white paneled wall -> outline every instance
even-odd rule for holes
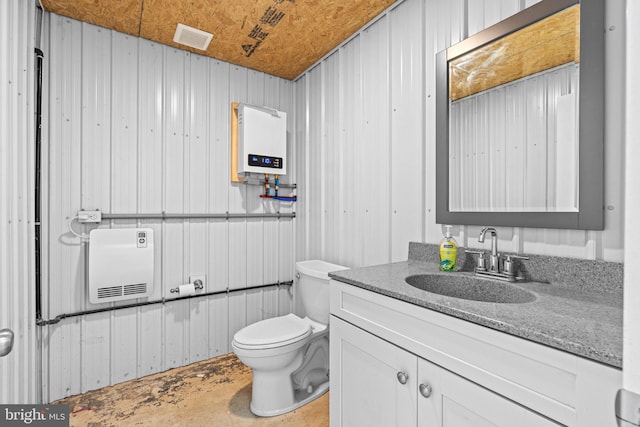
[[[406,259],[408,240],[421,240],[423,235],[423,199],[424,144],[422,139],[424,110],[423,87],[423,6],[421,2],[405,2],[385,15],[296,81],[297,143],[299,147],[300,189],[304,205],[300,204],[299,238],[301,242],[297,258],[320,258],[346,266],[359,266]]]
[[[444,230],[435,221],[435,53],[537,2],[533,0],[405,0],[382,15],[376,22],[364,29],[296,81],[297,138],[301,188],[300,192],[305,202],[298,223],[298,258],[319,257],[349,266],[361,266],[405,259],[410,240],[438,243]],[[606,1],[606,69],[605,190],[605,230],[601,232],[503,227],[498,228],[500,250],[622,262],[623,238],[624,140],[622,135],[624,103],[624,0]],[[480,227],[454,226],[454,233],[460,244],[469,247],[483,247],[476,241]]]
[[[294,212],[293,204],[259,199],[260,187],[229,183],[230,107],[234,101],[275,107],[293,116],[293,83],[272,76],[48,13],[44,34],[47,104],[44,127],[46,164],[45,177],[47,224],[45,239],[43,318],[53,318],[60,314],[111,306],[89,304],[87,289],[87,244],[69,232],[68,221],[81,209],[98,209],[107,213],[255,213]],[[236,330],[254,321],[292,311],[291,291],[287,286],[244,291],[68,318],[42,329],[44,354],[43,374],[45,402],[231,352],[230,342]],[[149,227],[154,229],[156,252],[154,300],[173,297],[169,290],[187,282],[190,276],[206,274],[206,291],[210,292],[292,280],[294,273],[294,218],[119,220],[102,221],[100,227]],[[293,140],[294,122],[289,121],[289,153],[294,157]],[[281,182],[294,182],[296,167],[290,167],[291,172]],[[88,232],[90,227],[73,222],[77,232]]]
[[[34,255],[35,251],[34,178],[35,161],[34,152],[34,91],[35,3],[31,1],[10,0],[0,2],[0,329],[9,328],[15,335],[13,351],[0,359],[0,404],[38,403],[40,397],[37,365],[38,351],[36,344],[35,305],[35,270]]]

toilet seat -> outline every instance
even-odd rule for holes
[[[266,349],[286,346],[295,343],[304,339],[311,335],[312,331],[311,325],[307,319],[303,319],[293,314],[267,319],[250,325],[237,332],[234,337],[233,343],[237,348],[250,350],[251,349]]]

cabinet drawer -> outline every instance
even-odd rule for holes
[[[332,280],[331,287],[331,313],[436,364],[546,416],[568,426],[576,425],[577,356],[572,355],[440,313]]]

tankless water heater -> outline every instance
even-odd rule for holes
[[[287,134],[286,113],[266,107],[261,107],[244,104],[239,104],[238,109],[238,174],[253,173],[286,175]]]

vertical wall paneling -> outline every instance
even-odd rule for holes
[[[184,193],[188,185],[187,168],[185,162],[188,158],[189,147],[185,133],[186,125],[184,120],[188,106],[185,93],[190,83],[185,76],[189,73],[188,53],[177,49],[167,49],[164,58],[164,70],[163,137],[164,158],[163,165],[163,211],[179,213],[188,212],[188,193]],[[171,284],[180,284],[185,282],[185,260],[188,256],[188,234],[186,221],[179,219],[171,219],[162,223],[162,272],[163,282],[167,284],[163,288],[163,296],[169,297]],[[185,352],[188,348],[188,333],[189,323],[184,321],[188,313],[188,301],[179,301],[163,306],[163,329],[166,339],[166,344],[163,349],[164,365],[169,368],[185,365]]]
[[[185,133],[185,143],[188,147],[187,175],[189,183],[185,190],[189,195],[189,212],[209,212],[208,206],[209,200],[208,183],[211,182],[208,164],[209,152],[211,138],[208,132],[208,122],[211,115],[208,102],[209,84],[209,61],[198,55],[189,55],[189,74],[186,80],[191,83],[185,90],[188,94],[189,103],[186,110],[187,126]],[[189,342],[187,348],[189,349],[188,362],[205,359],[209,353],[208,337],[209,313],[209,300],[202,298],[188,300],[188,306],[190,317],[188,332]],[[187,268],[186,280],[193,275],[205,275],[205,287],[208,267],[208,259],[210,259],[207,228],[209,220],[204,219],[188,221],[188,255],[185,260]]]
[[[342,205],[342,199],[334,196],[340,191],[342,174],[341,161],[343,142],[340,136],[341,112],[340,108],[324,108],[324,106],[340,105],[340,85],[339,74],[340,54],[338,52],[326,58],[323,64],[323,116],[321,134],[321,140],[325,142],[322,146],[324,149],[322,155],[325,174],[322,179],[324,183],[324,229],[324,252],[339,253]]]
[[[385,108],[386,103],[374,104],[366,101],[366,94],[377,92],[365,90],[363,86],[363,70],[367,69],[367,73],[386,72],[386,66],[382,70],[362,64],[362,55],[358,55],[362,47],[363,35],[355,36],[340,52],[340,84],[340,91],[342,95],[339,106],[341,113],[340,132],[342,144],[342,150],[340,158],[342,173],[341,189],[333,196],[342,198],[343,215],[340,228],[339,251],[334,257],[334,261],[347,265],[362,265],[364,261],[364,243],[355,239],[362,233],[364,225],[360,218],[360,213],[365,209],[364,204],[366,197],[360,189],[362,184],[362,170],[368,163],[359,161],[358,154],[362,151],[364,126],[363,116],[365,106],[371,106],[376,105]],[[387,253],[387,246],[385,242],[379,246],[379,253]],[[385,239],[385,232],[380,232],[378,238]],[[385,197],[385,193],[381,192],[380,196]]]
[[[322,157],[322,147],[324,143],[322,139],[322,130],[323,100],[324,96],[323,89],[323,63],[308,72],[308,93],[307,97],[308,119],[308,138],[306,142],[308,161],[306,165],[307,182],[304,188],[305,192],[302,196],[306,198],[306,207],[305,211],[309,225],[306,236],[308,248],[307,259],[321,259],[325,256],[324,251],[325,234],[324,219],[323,193],[325,187],[323,169],[325,163]]]
[[[296,229],[296,259],[307,259],[309,254],[309,241],[308,237],[310,228],[308,201],[308,170],[309,156],[307,155],[309,134],[308,117],[308,89],[310,77],[305,74],[295,84],[295,139],[297,147],[295,154],[295,161],[298,169],[297,178],[298,191],[299,199],[297,203],[297,212],[299,220]]]
[[[391,261],[406,260],[408,242],[422,239],[423,209],[423,160],[424,138],[423,132],[424,102],[423,83],[424,79],[423,42],[424,27],[422,10],[423,2],[408,1],[401,4],[390,12],[390,36],[391,126],[390,150],[391,172]]]
[[[247,221],[239,219],[228,220],[229,232],[229,288],[234,289],[246,288],[247,283]],[[239,292],[229,295],[229,338],[233,337],[236,332],[247,324],[247,294],[243,292]],[[229,85],[230,100],[234,102],[248,102],[248,69],[236,66],[230,66]],[[231,184],[229,191],[229,212],[242,212],[247,206],[247,186],[243,184]]]
[[[136,79],[123,79],[123,85],[112,86],[111,94],[112,100],[110,107],[112,120],[110,134],[112,135],[111,164],[110,176],[111,182],[111,205],[116,212],[136,212],[137,188],[129,184],[137,180],[138,146],[136,142],[138,133],[138,112],[137,103],[130,102],[129,93],[135,93],[138,83]],[[129,309],[112,313],[111,317],[110,356],[111,365],[110,382],[122,382],[137,376],[137,349],[138,309]],[[112,56],[113,72],[133,77],[138,74],[138,61],[129,59],[138,57],[138,45],[135,38],[118,33],[112,33]],[[113,224],[114,227],[127,227],[136,226],[135,221],[129,220]]]
[[[314,67],[296,80],[298,125],[307,127],[298,130],[299,165],[305,167],[306,183],[301,189],[309,203],[300,214],[299,243],[297,258],[316,256],[353,267],[405,259],[409,239],[437,243],[442,235],[441,225],[435,223],[435,53],[539,1],[503,0],[407,0],[395,5]],[[588,231],[498,227],[500,250],[622,262],[622,202],[624,138],[620,135],[624,95],[622,72],[624,61],[622,25],[624,20],[624,1],[607,2],[606,25],[607,60],[606,68],[607,80],[605,147],[605,182],[606,192],[605,231]],[[452,177],[459,184],[466,180],[474,184],[473,193],[457,192],[458,200],[471,200],[472,193],[488,194],[493,208],[528,196],[537,205],[543,205],[560,189],[551,181],[561,182],[557,173],[564,165],[557,161],[544,191],[529,186],[535,166],[552,156],[552,148],[538,142],[550,135],[540,133],[538,109],[555,109],[543,97],[531,98],[527,107],[517,100],[539,83],[517,83],[509,93],[493,95],[479,102],[497,110],[504,104],[512,109],[505,121],[509,125],[498,132],[488,132],[485,122],[496,118],[478,117],[473,132],[479,134],[475,147],[481,154]],[[326,208],[320,203],[329,193],[326,186],[334,184],[327,175],[333,167],[318,159],[319,153],[340,151],[339,161],[346,165],[353,161],[354,167],[346,170],[339,197],[354,204],[353,217],[321,216]],[[481,227],[454,224],[454,235],[464,247],[489,247],[476,241]],[[334,140],[320,131],[336,125],[325,113],[339,110],[345,136],[337,149]],[[486,163],[507,164],[506,170],[477,174]],[[338,247],[325,241],[337,229],[345,230]],[[528,132],[532,143],[516,147],[511,141]],[[332,93],[335,79],[340,81],[342,96],[336,100]],[[536,160],[529,169],[521,167],[525,155]],[[333,64],[337,55],[341,64],[337,76]],[[460,113],[472,116],[477,104]],[[495,152],[487,151],[489,142],[496,145]],[[378,164],[385,156],[389,163]]]
[[[35,320],[35,266],[33,261],[35,252],[34,213],[34,93],[35,3],[17,0],[11,0],[0,3],[0,100],[0,192],[0,310],[0,329],[9,328],[15,333],[13,351],[0,359],[0,400],[3,404],[36,403],[40,400],[40,371],[37,365],[38,358]]]
[[[88,303],[86,259],[89,244],[69,233],[67,223],[80,209],[99,209],[106,213],[257,213],[283,210],[279,203],[269,203],[259,198],[260,187],[229,183],[230,102],[234,101],[273,106],[287,112],[291,121],[295,120],[292,82],[52,14],[46,14],[43,51],[48,59],[45,88],[48,118],[44,132],[47,141],[45,182],[48,220],[44,241],[44,318],[110,305],[114,303],[95,305]],[[109,228],[142,226],[154,229],[156,265],[152,300],[168,299],[166,303],[69,318],[43,328],[44,401],[49,401],[230,352],[231,336],[247,323],[292,311],[291,297],[286,287],[237,292],[177,301],[169,290],[187,282],[192,275],[205,275],[207,292],[293,280],[295,219],[259,219],[144,219],[104,221],[96,225],[74,224],[76,231],[87,233],[92,227]],[[285,178],[295,183],[292,173]],[[297,208],[289,203],[289,213]]]
[[[470,36],[486,28],[519,11],[520,0],[482,0],[478,1],[469,1],[467,6],[468,8],[468,17],[467,15],[468,29],[467,34]]]
[[[356,198],[359,214],[364,216],[355,227],[364,240],[358,249],[362,251],[356,259],[360,265],[384,263],[391,260],[390,236],[391,232],[391,183],[390,174],[393,160],[390,145],[390,90],[389,17],[385,16],[363,31],[360,37],[360,44],[362,67],[362,104],[358,105],[356,100],[352,98],[349,102],[361,107],[362,134],[354,154],[359,159],[367,159],[367,161],[355,161],[358,182]]]
[[[297,126],[295,104],[294,84],[280,80],[270,76],[268,80],[272,83],[267,87],[273,86],[273,97],[277,89],[279,101],[277,105],[281,110],[289,112],[290,116],[287,123],[287,156],[289,160],[288,168],[289,172],[286,176],[282,178],[282,182],[292,184],[296,183],[298,175],[297,151],[299,146],[295,137]],[[290,277],[294,277],[296,245],[294,230],[294,219],[281,219],[277,222],[278,244],[278,249],[277,261],[272,261],[274,266],[277,265],[277,273],[279,281],[284,281]],[[295,288],[281,287],[277,292],[277,302],[278,316],[291,312],[294,308],[293,301],[293,295],[295,295]],[[284,213],[292,213],[297,212],[297,202],[277,202],[274,208]],[[296,194],[296,191],[289,191],[284,194]],[[269,102],[270,97],[266,97]]]
[[[229,189],[227,183],[229,179],[229,162],[230,154],[228,138],[230,131],[230,121],[221,120],[208,120],[210,140],[206,143],[210,149],[208,160],[209,184],[209,195],[210,201],[207,209],[211,212],[229,212]],[[229,251],[227,247],[217,243],[229,241],[229,224],[225,221],[209,221],[209,259],[208,282],[207,286],[210,291],[222,291],[230,281],[229,274]],[[231,106],[231,102],[236,102],[230,93],[230,64],[214,60],[210,65],[208,78],[209,86],[209,91],[208,95],[211,117],[223,118],[228,116]]]
[[[220,120],[208,120],[209,141],[204,141],[210,150],[207,158],[209,207],[209,212],[229,212],[229,160],[230,156],[229,145],[230,123],[229,113],[231,102],[238,102],[230,95],[230,65],[220,61],[208,61],[208,93],[209,117],[218,117]],[[207,288],[210,292],[223,290],[229,283],[229,253],[228,246],[219,242],[229,242],[229,222],[211,220],[208,224],[208,255]],[[199,326],[208,332],[208,355],[223,354],[231,351],[230,342],[233,336],[229,334],[230,305],[227,297],[223,295],[207,299],[209,314],[206,325]]]
[[[82,26],[78,21],[69,21],[66,25],[60,20],[48,28],[49,36],[62,40],[55,50],[46,50],[47,31],[43,31],[42,47],[45,53],[43,80],[44,93],[43,106],[43,161],[42,177],[43,213],[41,253],[43,317],[70,312],[76,307],[84,307],[84,297],[81,291],[83,280],[82,272],[74,267],[84,260],[84,245],[68,231],[68,221],[80,207],[81,150],[82,128],[78,119],[82,114],[82,85],[77,84],[82,78],[82,65],[77,55],[70,54],[81,50]],[[81,372],[75,369],[81,352],[81,329],[79,319],[72,319],[58,328],[42,327],[43,343],[50,343],[43,352],[43,388],[57,395],[68,393],[81,383]],[[59,284],[58,289],[50,290],[43,277]],[[54,251],[49,249],[50,241],[61,239]],[[51,111],[58,111],[60,120],[51,120]],[[47,70],[58,68],[61,72],[53,77]],[[50,145],[51,140],[66,141],[66,144]],[[58,363],[50,363],[52,355],[59,359]],[[46,402],[48,393],[44,391],[43,396]]]
[[[81,133],[81,192],[76,196],[79,202],[76,209],[100,209],[106,212],[111,211],[110,198],[111,182],[110,175],[112,158],[110,141],[111,133],[111,77],[112,67],[108,65],[112,57],[113,52],[110,32],[99,27],[82,25],[82,48],[80,58],[82,68],[81,81],[82,116]],[[101,361],[91,369],[82,371],[81,381],[83,391],[109,385],[111,362],[104,360],[105,355],[110,354],[109,338],[111,334],[110,322],[111,318],[110,313],[100,313],[81,323],[81,361]],[[79,261],[84,263],[88,252],[86,242],[73,238],[83,246],[82,256]],[[83,280],[73,291],[81,293]],[[85,281],[88,275],[83,272],[82,277]],[[65,212],[72,217],[76,212]],[[53,120],[53,109],[50,113],[50,120]],[[108,58],[107,64],[103,63],[104,58]],[[49,144],[56,144],[52,139]],[[52,237],[51,244],[55,241]]]
[[[138,43],[138,76],[137,81],[139,94],[138,103],[138,133],[137,137],[138,155],[137,195],[136,212],[157,212],[163,210],[163,180],[162,175],[164,158],[162,129],[164,94],[163,90],[164,76],[164,58],[165,50],[161,45],[150,43]],[[163,334],[163,310],[159,310],[155,307],[140,307],[137,329],[137,349],[138,359],[137,370],[138,376],[148,375],[159,371],[163,366],[163,342],[159,339]],[[141,221],[140,226],[149,227],[154,230],[154,248],[156,261],[163,258],[163,244],[162,223]],[[158,262],[154,266],[154,289],[151,297],[155,300],[163,298],[164,293],[161,285],[163,277],[162,263]]]

